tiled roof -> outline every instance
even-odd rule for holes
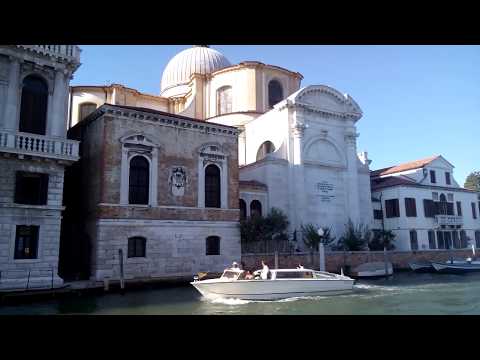
[[[389,167],[371,171],[370,176],[373,177],[382,176],[401,172],[414,169],[421,168],[428,164],[440,156],[436,155],[431,157],[401,164]]]
[[[412,185],[417,183],[415,181],[406,179],[402,177],[394,176],[390,176],[388,177],[371,179],[371,188],[372,190],[376,190],[381,188],[399,185]]]

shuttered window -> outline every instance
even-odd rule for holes
[[[406,214],[407,217],[417,217],[416,204],[415,198],[405,198],[405,202]]]
[[[142,237],[133,237],[128,239],[128,258],[139,257],[146,257],[146,238]]]
[[[476,230],[478,231],[475,231],[475,244],[477,248],[480,248],[480,230]]]
[[[451,184],[450,173],[448,172],[446,172],[445,175],[446,184],[449,185]]]
[[[399,200],[397,199],[390,199],[385,201],[386,218],[400,217],[399,206]]]
[[[430,230],[428,231],[429,249],[436,249],[435,234],[436,233],[432,230]]]
[[[431,183],[436,183],[436,176],[435,171],[431,170],[430,171],[430,177]]]
[[[444,249],[446,248],[445,244],[445,240],[443,234],[445,234],[441,231],[437,231],[437,239],[438,249]]]
[[[417,232],[415,230],[411,230],[410,233],[410,242],[411,250],[418,250],[418,245]]]
[[[472,210],[472,215],[473,219],[476,219],[477,217],[475,203],[472,202],[471,204]]]
[[[462,216],[462,211],[461,202],[459,201],[456,202],[457,208],[457,214],[458,216]]]
[[[428,199],[424,199],[423,201],[424,207],[424,216],[427,218],[431,218],[435,216],[436,212],[436,203],[432,200]]]

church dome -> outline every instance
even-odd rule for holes
[[[231,66],[227,58],[219,52],[204,45],[200,45],[184,50],[179,53],[172,58],[167,65],[163,73],[161,83],[161,95],[166,97],[178,95],[186,93],[189,90],[187,84],[191,75],[195,73],[202,74],[208,74],[221,69]]]

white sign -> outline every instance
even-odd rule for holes
[[[334,184],[330,183],[327,181],[321,181],[323,182],[316,183],[315,188],[316,192],[316,196],[319,196],[321,201],[324,202],[329,202],[333,199],[335,198],[335,188]]]

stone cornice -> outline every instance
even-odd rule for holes
[[[136,120],[147,121],[160,125],[174,127],[187,130],[217,135],[237,137],[239,132],[235,127],[207,122],[174,114],[166,113],[154,110],[116,105],[104,104],[95,111],[73,127],[85,125],[104,115],[110,115],[114,117],[119,117],[131,120],[134,119]]]

